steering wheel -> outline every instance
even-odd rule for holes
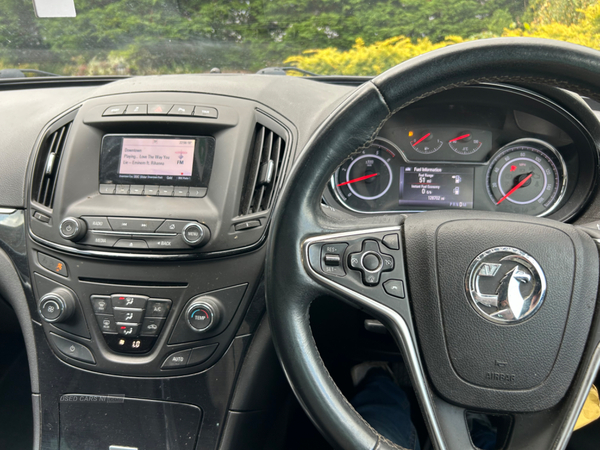
[[[320,356],[309,325],[310,302],[325,295],[339,298],[379,319],[393,335],[403,355],[435,449],[473,449],[465,418],[466,411],[483,411],[509,415],[511,423],[504,449],[564,449],[600,364],[600,331],[596,298],[599,275],[598,252],[595,241],[580,228],[546,219],[482,211],[435,211],[410,215],[384,214],[352,219],[321,206],[321,195],[332,172],[352,153],[368,147],[386,121],[396,112],[421,99],[455,87],[490,82],[549,84],[600,99],[600,52],[561,42],[537,39],[492,39],[456,45],[422,55],[399,65],[359,87],[324,122],[307,143],[280,196],[271,229],[266,272],[267,308],[276,350],[293,391],[310,418],[331,444],[344,449],[398,449],[364,421],[336,386]]]

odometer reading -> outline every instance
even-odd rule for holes
[[[559,153],[551,146],[545,142],[533,139],[523,139],[512,143],[500,150],[490,163],[487,175],[487,185],[488,193],[498,211],[521,213],[532,215],[547,215],[558,205],[565,183],[565,174],[564,163]]]

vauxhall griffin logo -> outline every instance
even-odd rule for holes
[[[487,319],[497,323],[515,323],[526,319],[536,312],[542,304],[546,293],[546,281],[544,273],[536,260],[521,250],[509,247],[496,247],[485,251],[475,258],[468,270],[466,284],[467,292],[477,312]]]

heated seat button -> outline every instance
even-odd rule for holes
[[[115,334],[117,333],[115,321],[113,315],[101,315],[97,314],[96,319],[98,323],[100,329],[103,334]]]
[[[174,353],[168,356],[165,360],[162,366],[163,369],[179,368],[184,367],[187,365],[191,351],[189,349]]]
[[[127,294],[115,294],[111,296],[112,302],[113,307],[119,307],[138,308],[145,309],[148,297],[144,296]]]
[[[187,364],[189,366],[200,364],[204,362],[210,358],[215,351],[218,345],[219,344],[214,344],[205,346],[192,349],[189,360]]]
[[[143,314],[143,310],[135,308],[127,308],[116,307],[114,310],[114,316],[116,321],[119,322],[137,323],[141,322]]]
[[[65,355],[74,359],[88,363],[95,364],[95,359],[93,355],[89,349],[83,345],[52,333],[50,333],[49,336],[52,341],[59,351]]]
[[[141,336],[157,336],[160,332],[164,324],[165,319],[157,318],[145,318],[142,324],[141,329]]]
[[[383,287],[386,293],[392,296],[400,298],[405,298],[404,281],[400,280],[391,279],[383,283]]]
[[[92,295],[90,298],[94,312],[97,314],[112,314],[112,304],[110,296],[96,295]]]
[[[163,318],[167,317],[169,311],[172,303],[171,300],[165,299],[149,299],[147,303],[146,312],[145,317],[150,317]]]

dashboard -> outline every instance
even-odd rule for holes
[[[3,163],[0,167],[0,296],[14,301],[34,358],[31,364],[34,400],[43,406],[39,430],[42,448],[108,448],[119,443],[148,449],[161,440],[174,449],[182,442],[198,442],[197,449],[236,448],[234,440],[227,445],[220,438],[240,431],[268,435],[268,409],[278,401],[274,371],[280,371],[265,318],[264,278],[265,244],[278,196],[305,145],[323,122],[363,80],[309,79],[259,75],[183,75],[96,81],[45,81],[38,85],[0,85]],[[558,89],[544,95],[522,87],[502,85],[479,85],[443,91],[393,114],[370,143],[349,156],[323,185],[323,209],[343,218],[385,213],[410,213],[438,209],[496,210],[582,223],[600,220],[600,199],[597,193],[598,156],[593,136],[597,134],[598,118],[582,99]],[[109,393],[125,395],[124,414],[112,414],[98,405],[62,402],[62,395],[101,395]],[[132,430],[126,417],[139,417],[142,424],[158,418],[157,426]],[[185,424],[167,436],[164,432],[172,423]],[[95,417],[84,424],[79,417]]]
[[[584,204],[579,199],[565,208],[576,186],[589,191],[595,182],[595,173],[586,169],[596,164],[596,153],[593,141],[582,125],[571,115],[556,105],[525,90],[495,86],[453,90],[400,111],[385,125],[371,144],[351,155],[332,175],[325,198],[326,203],[360,214],[391,212],[414,212],[437,209],[464,209],[487,210],[542,216],[555,215],[563,220]]]

